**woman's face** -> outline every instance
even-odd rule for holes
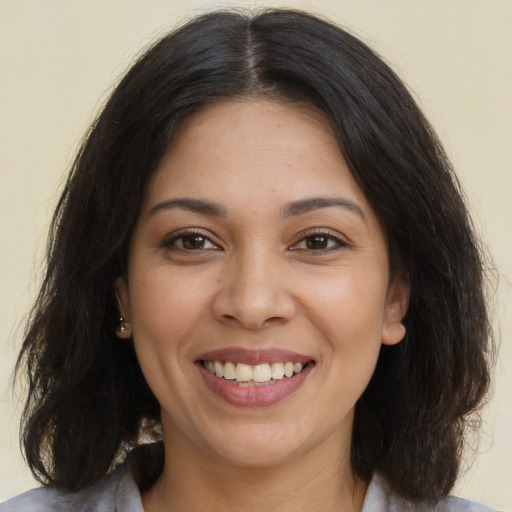
[[[275,465],[308,454],[349,452],[354,406],[368,384],[375,367],[381,344],[397,344],[405,334],[400,322],[407,306],[408,286],[401,280],[390,281],[388,256],[382,229],[364,196],[354,180],[326,121],[318,114],[278,102],[250,100],[218,102],[192,115],[185,121],[150,182],[132,240],[128,276],[115,282],[123,316],[131,320],[131,332],[142,371],[161,405],[164,440],[175,452],[247,467]]]

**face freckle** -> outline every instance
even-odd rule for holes
[[[326,120],[318,112],[270,101],[228,101],[205,107],[185,120],[150,182],[131,244],[128,275],[115,282],[123,316],[131,319],[134,344],[142,370],[161,406],[164,437],[184,451],[200,449],[206,457],[243,466],[278,464],[317,450],[342,450],[349,445],[354,406],[372,376],[381,345],[398,343],[403,335],[400,322],[407,308],[407,285],[397,278],[390,282],[388,257],[383,233],[372,209],[354,180]],[[225,372],[238,371],[237,364],[264,365],[246,381],[221,377],[208,370],[207,357],[223,357],[219,364],[234,363]],[[302,364],[291,377],[279,376],[281,362]],[[164,202],[173,205],[152,211],[154,206]],[[273,363],[276,377],[267,377]]]

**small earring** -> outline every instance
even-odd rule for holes
[[[124,319],[121,315],[118,320],[118,325],[116,329],[116,331],[117,335],[121,337],[125,337],[125,334],[129,327],[130,326],[126,325],[130,323],[130,321],[126,319]]]

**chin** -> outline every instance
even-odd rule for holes
[[[224,450],[218,454],[225,460],[228,465],[242,469],[265,469],[279,466],[294,458],[294,449],[286,450],[286,447],[277,447],[273,444],[272,447],[267,447],[267,449],[263,449],[259,446],[252,447],[248,446]]]
[[[210,449],[227,463],[240,468],[253,469],[275,467],[295,458],[305,449],[304,436],[297,432],[291,432],[290,426],[282,430],[270,425],[259,425],[257,426],[249,426],[237,427],[235,431],[227,428],[223,433],[222,443],[211,440]]]

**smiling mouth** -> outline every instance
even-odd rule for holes
[[[212,374],[229,382],[234,385],[245,387],[258,387],[272,385],[289,379],[299,374],[307,367],[315,363],[312,360],[305,363],[297,362],[287,362],[265,363],[253,365],[228,361],[219,361],[199,360],[200,364]]]

